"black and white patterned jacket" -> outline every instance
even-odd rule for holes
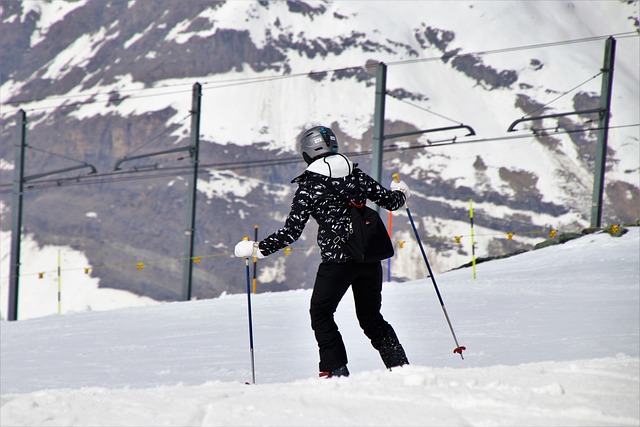
[[[350,210],[345,199],[360,204],[365,203],[367,199],[388,210],[395,210],[403,206],[406,198],[402,192],[388,190],[361,170],[344,155],[335,154],[313,161],[304,173],[291,181],[299,185],[293,199],[290,212],[283,227],[260,242],[259,249],[264,256],[269,255],[291,244],[299,238],[310,216],[316,220],[319,226],[317,239],[323,262],[342,263],[351,260],[347,250],[342,247],[342,242],[336,241],[335,235],[346,237],[350,220]],[[329,233],[328,229],[332,230],[336,234]]]

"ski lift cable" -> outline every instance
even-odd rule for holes
[[[550,47],[603,40],[609,37],[627,38],[640,36],[637,32],[628,32],[584,38],[537,44],[472,52],[451,56],[456,57],[478,55],[486,55]],[[239,84],[262,83],[272,80],[294,78],[316,74],[342,71],[352,69],[370,68],[374,66],[365,64],[334,69],[265,77],[250,77],[243,79],[231,79],[205,82],[206,85],[210,85],[209,89],[221,88]],[[157,87],[130,89],[119,89],[118,92],[126,92],[135,94],[126,98],[133,99],[157,96],[163,96],[187,92],[187,90],[148,94],[143,92],[183,86],[188,86],[184,83],[176,83],[176,84]],[[39,99],[37,98],[12,100],[10,104],[24,104],[49,100],[67,100],[75,98],[88,96],[94,98],[98,95],[110,95],[113,91],[107,92],[98,92],[88,95],[77,94]],[[442,60],[442,55],[436,57],[420,58],[386,62],[390,66]],[[70,105],[84,105],[109,101],[102,99],[92,99]],[[36,111],[59,108],[65,104],[46,107],[35,107],[27,111]],[[229,82],[229,85],[222,84],[217,86],[212,85]],[[7,112],[7,114],[13,114],[16,110]]]
[[[406,100],[399,98],[392,94],[387,91],[386,95],[390,96],[392,98],[404,103],[421,110],[429,113],[436,116],[447,120],[457,124],[462,124],[462,122],[458,121],[457,121],[439,113],[435,112],[430,109],[426,108],[410,102]]]
[[[545,108],[554,102],[563,97],[574,91],[594,79],[602,75],[603,71],[601,71],[585,81],[563,93],[558,96],[545,104],[537,108],[523,116],[522,118],[525,118]]]
[[[127,157],[137,152],[152,142],[156,140],[162,136],[175,130],[170,126],[163,131],[152,137],[147,141],[136,148],[127,153],[124,157]],[[185,120],[194,114],[190,111],[185,117],[178,121],[175,125],[179,127]]]
[[[191,173],[191,166],[177,166],[159,169],[120,171],[89,175],[80,177],[60,178],[52,178],[31,183],[28,190],[34,190],[73,185],[85,185],[132,181],[178,176]],[[437,143],[418,144],[409,146],[405,146],[393,144],[384,148],[385,153],[400,152],[426,148],[433,148],[442,146],[505,141],[538,137],[535,133],[519,135],[465,140],[453,140]],[[209,169],[216,169],[233,170],[254,167],[271,167],[300,162],[299,156],[280,159],[274,159],[204,164],[200,165],[200,173],[209,173]],[[587,129],[572,129],[554,133],[556,135],[571,134],[598,130],[598,128],[589,128]],[[343,153],[350,157],[357,157],[371,155],[371,150]],[[608,127],[610,130],[633,127],[640,127],[640,123]],[[0,190],[0,194],[7,194],[11,192],[10,184],[0,184],[0,189],[5,186],[6,190]]]

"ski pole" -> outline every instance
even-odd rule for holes
[[[464,359],[462,352],[467,348],[463,346],[460,346],[457,339],[440,293],[433,273],[429,263],[424,249],[408,205],[407,201],[405,201],[405,208],[412,227],[428,271],[445,317],[454,340],[456,347],[453,351],[453,353],[458,353],[464,361]],[[392,177],[396,182],[400,181],[398,173],[392,175]]]
[[[252,383],[255,384],[255,368],[254,355],[253,332],[252,321],[251,298],[251,279],[249,261],[249,256],[245,260],[246,267],[247,285],[247,291],[248,313],[249,336],[250,348],[251,365],[252,375]],[[250,240],[246,236],[243,240]]]
[[[257,262],[258,258],[257,257],[253,257],[253,267],[252,288],[252,292],[254,295],[257,291]],[[259,226],[257,223],[254,227],[254,241],[258,242],[258,230]]]

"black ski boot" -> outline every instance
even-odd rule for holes
[[[346,365],[343,366],[331,372],[321,372],[319,373],[319,377],[323,378],[342,377],[347,377],[349,376],[349,372]]]

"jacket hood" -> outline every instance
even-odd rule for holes
[[[352,162],[345,156],[339,153],[319,158],[314,161],[308,166],[307,171],[312,172],[332,178],[338,178],[345,177],[351,174],[357,165]]]

